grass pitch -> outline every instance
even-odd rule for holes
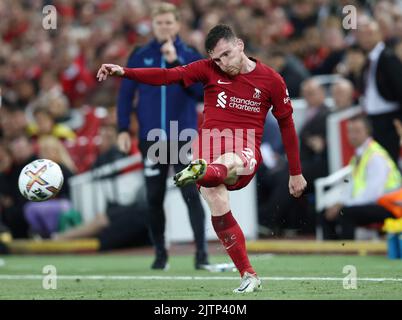
[[[259,275],[263,280],[263,291],[246,295],[233,295],[232,290],[239,285],[239,277],[237,273],[228,272],[214,273],[203,270],[198,271],[193,268],[193,256],[170,256],[170,267],[169,271],[154,271],[149,268],[153,258],[149,255],[83,255],[27,256],[3,256],[4,263],[0,267],[0,299],[126,299],[179,300],[186,299],[205,300],[228,299],[330,299],[402,299],[402,260],[390,260],[382,256],[349,256],[303,255],[251,255],[251,261]],[[57,289],[43,289],[44,275],[43,268],[48,265],[55,266],[57,273]],[[357,273],[356,289],[345,289],[344,285],[347,274],[343,272],[346,265],[355,266]],[[229,262],[226,256],[211,256],[211,263],[225,263]],[[347,279],[345,284],[353,284]]]

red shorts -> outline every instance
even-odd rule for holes
[[[253,178],[262,160],[262,158],[260,150],[252,144],[248,144],[244,141],[238,141],[229,146],[225,144],[221,139],[221,144],[217,143],[208,145],[202,145],[201,138],[193,144],[193,159],[201,158],[206,160],[208,164],[213,163],[217,158],[226,153],[235,153],[242,159],[244,166],[242,170],[238,172],[238,179],[236,183],[232,185],[225,184],[228,190],[232,191],[241,189],[247,186]],[[198,190],[201,186],[197,184]]]
[[[254,152],[249,148],[244,148],[246,149],[234,152],[239,155],[242,160],[244,164],[244,171],[239,173],[237,182],[233,185],[229,185],[225,184],[228,190],[232,191],[233,190],[238,190],[243,188],[248,185],[255,175],[260,164],[262,160],[262,157],[259,149]]]

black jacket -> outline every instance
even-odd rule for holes
[[[300,140],[300,156],[302,163],[319,161],[327,165],[327,146],[323,149],[321,153],[316,153],[307,145],[306,141],[309,137],[314,136],[320,136],[326,141],[327,118],[329,114],[329,110],[327,106],[323,105],[314,117],[305,122],[302,127],[299,134]]]
[[[376,73],[376,82],[379,92],[383,98],[389,101],[394,101],[399,103],[399,107],[400,107],[402,111],[402,63],[395,54],[391,48],[386,47],[381,53],[378,61]]]
[[[402,110],[402,63],[399,59],[395,54],[392,48],[386,46],[381,53],[378,60],[377,65],[376,76],[376,83],[378,90],[380,94],[385,100],[399,103],[400,110]],[[369,60],[368,58],[365,66],[364,66],[360,81],[361,85],[361,89],[363,94],[367,87],[367,84],[369,68]]]

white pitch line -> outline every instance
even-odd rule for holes
[[[78,280],[76,279],[85,280],[182,280],[186,281],[201,280],[239,280],[239,277],[229,276],[129,276],[107,275],[58,275],[56,279],[63,280]],[[276,281],[343,281],[345,278],[337,277],[260,277],[261,280]],[[45,275],[10,275],[4,274],[0,276],[0,280],[42,280]],[[393,282],[402,282],[402,278],[369,278],[356,278],[357,281],[382,282],[386,281]]]

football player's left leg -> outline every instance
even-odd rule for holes
[[[218,186],[222,184],[226,184],[231,185],[236,183],[238,179],[238,172],[244,167],[244,163],[238,155],[234,153],[225,153],[217,158],[214,162],[208,165],[205,174],[196,182],[201,186],[209,188]]]

